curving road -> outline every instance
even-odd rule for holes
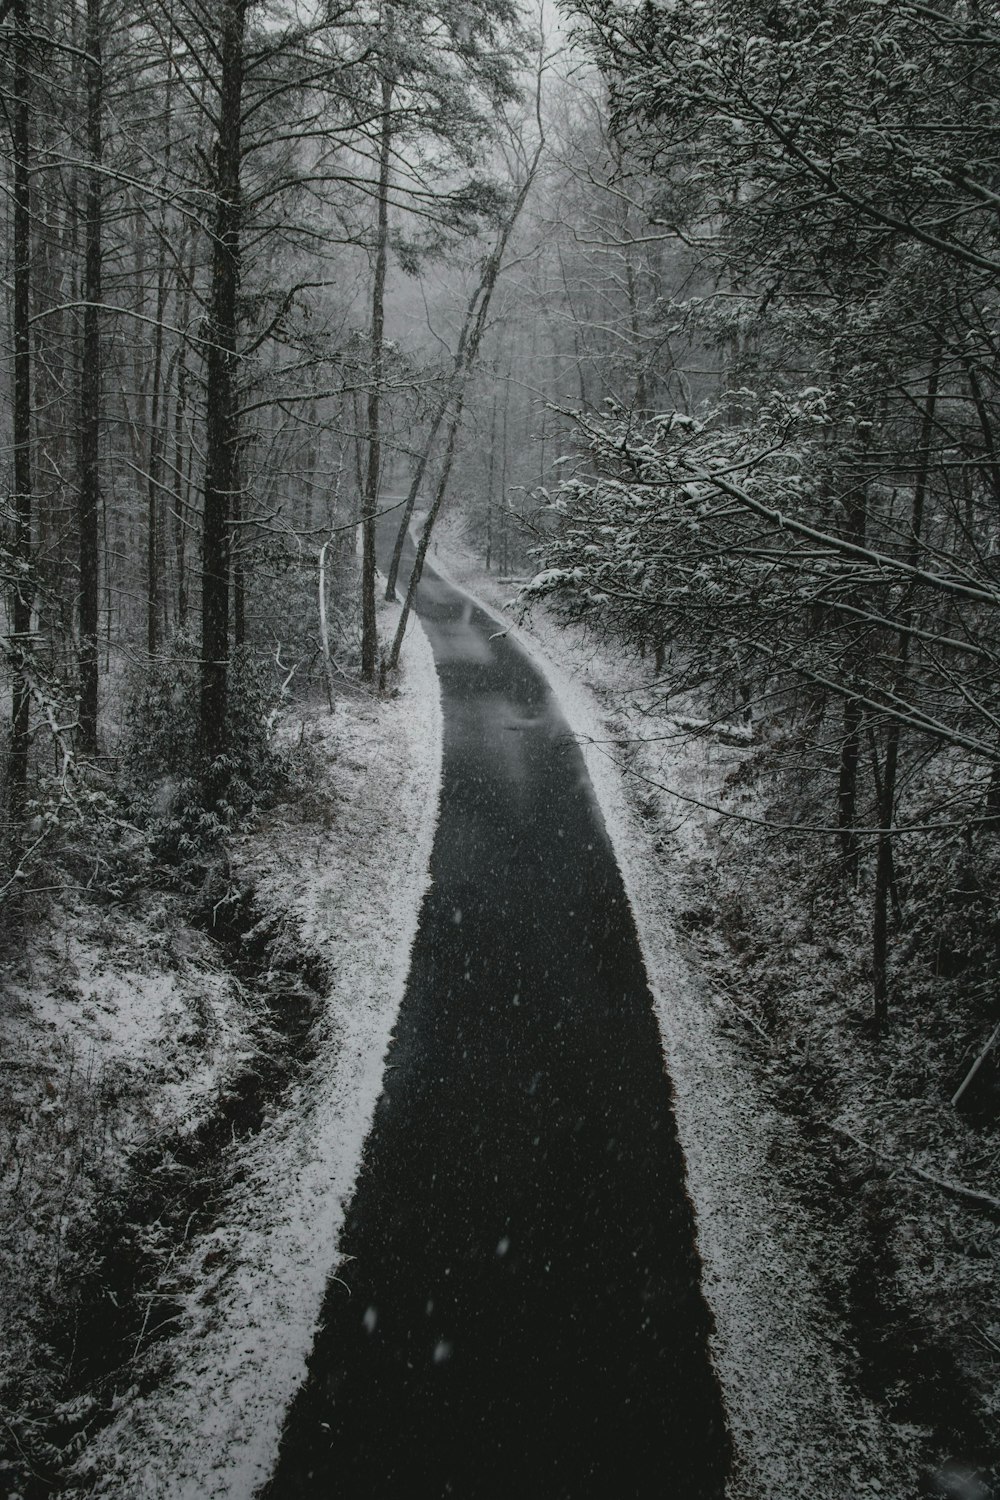
[[[269,1500],[338,1495],[347,1500],[408,1500],[412,1497],[722,1500],[729,1444],[706,1345],[709,1325],[661,1046],[630,909],[582,758],[540,674],[490,618],[428,568],[421,586],[420,614],[433,646],[442,685],[445,735],[441,813],[412,964],[374,1123],[340,1248],[353,1258],[330,1285],[307,1379],[288,1417]]]

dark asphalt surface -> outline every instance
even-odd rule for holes
[[[543,680],[522,651],[462,594],[427,572],[421,587],[420,614],[433,646],[443,689],[445,738],[441,814],[408,984],[341,1249],[354,1257],[330,1284],[307,1379],[289,1415],[268,1498],[485,1497],[722,1500],[729,1453],[720,1399],[705,1347],[709,1325],[660,1040],[630,910],[583,762]]]

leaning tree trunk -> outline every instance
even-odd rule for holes
[[[414,473],[400,519],[387,579],[385,598],[390,601],[395,600],[399,569],[404,545],[419,493],[437,434],[446,414],[448,398],[447,394],[435,414],[416,469]]]
[[[390,670],[397,668],[410,612],[414,604],[434,525],[444,500],[455,451],[457,436],[460,425],[465,393],[463,388],[459,391],[455,409],[450,422],[443,463],[434,499],[425,521],[420,537],[404,603],[398,623],[388,664]]]
[[[388,576],[385,596],[387,600],[394,600],[401,558],[416,502],[440,427],[444,421],[456,390],[461,385],[468,355],[468,342],[477,324],[478,310],[484,284],[482,280],[472,295],[467,306],[451,370],[434,413],[417,467],[414,473],[400,519]]]
[[[448,399],[454,392],[454,407],[450,421],[444,461],[434,500],[424,524],[388,663],[390,671],[397,668],[409,615],[414,605],[433,528],[444,500],[455,450],[469,376],[475,364],[486,327],[492,297],[501,268],[506,247],[534,182],[545,148],[545,137],[542,131],[532,159],[507,218],[502,225],[494,248],[483,267],[479,283],[469,303],[459,341],[452,378],[447,393]]]
[[[237,325],[240,260],[241,113],[247,0],[225,0],[222,13],[218,135],[215,156],[216,222],[213,237],[212,280],[209,301],[209,332],[206,362],[206,458],[202,558],[202,616],[200,734],[203,752],[213,758],[224,749],[228,689],[230,525],[238,440],[237,373]]]

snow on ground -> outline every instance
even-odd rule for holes
[[[146,1398],[134,1397],[86,1455],[87,1492],[129,1500],[246,1500],[266,1478],[275,1458],[285,1409],[303,1378],[344,1215],[381,1085],[384,1058],[405,984],[436,823],[441,767],[441,707],[432,651],[418,621],[413,621],[398,697],[342,697],[333,716],[310,711],[293,727],[311,748],[316,787],[295,802],[278,807],[233,855],[238,876],[255,884],[259,906],[287,912],[333,970],[316,1058],[280,1111],[242,1152],[238,1177],[215,1232],[193,1245],[171,1291],[185,1300],[182,1324],[172,1343],[172,1375]],[[395,628],[396,608],[382,607],[381,634]]]
[[[171,898],[155,897],[140,910],[96,906],[72,895],[60,895],[49,915],[49,938],[6,954],[0,997],[0,1039],[4,1060],[4,1088],[0,1098],[0,1412],[6,1435],[37,1432],[39,1414],[52,1411],[71,1351],[51,1349],[47,1319],[66,1324],[72,1316],[73,1278],[99,1229],[106,1202],[119,1191],[132,1155],[163,1136],[192,1131],[214,1108],[217,1094],[251,1051],[255,1011],[241,987],[222,970],[208,936],[186,928],[182,944],[171,939]]]
[[[820,1228],[784,1187],[774,1159],[795,1149],[786,1121],[767,1100],[727,1023],[726,1010],[734,1001],[717,993],[691,960],[674,924],[685,905],[684,873],[690,857],[704,854],[711,815],[697,804],[719,805],[722,778],[742,752],[704,739],[677,735],[672,717],[638,716],[630,705],[641,666],[575,627],[564,630],[538,605],[521,624],[511,598],[518,588],[486,575],[470,561],[454,531],[445,531],[431,557],[432,565],[495,615],[544,672],[583,751],[633,907],[670,1074],[698,1229],[706,1295],[714,1314],[713,1356],[723,1390],[737,1457],[730,1500],[765,1500],[808,1495],[813,1500],[856,1500],[877,1495],[899,1497],[913,1488],[904,1438],[855,1387],[845,1363],[845,1331],[825,1299],[818,1269],[829,1252]],[[647,783],[623,773],[625,754]],[[650,789],[650,780],[675,789],[675,798]],[[646,738],[637,751],[624,746],[637,735]]]
[[[239,989],[220,969],[208,936],[186,929],[182,946],[172,941],[167,910],[161,915],[162,931],[151,933],[148,913],[140,920],[117,908],[101,914],[67,902],[58,912],[58,937],[32,954],[29,962],[5,984],[3,1024],[4,1052],[29,1060],[35,1069],[44,1055],[52,1086],[45,1091],[50,1101],[58,1101],[67,1076],[74,1071],[105,1079],[106,1088],[155,1090],[157,1131],[191,1128],[212,1105],[215,1091],[249,1045]]]

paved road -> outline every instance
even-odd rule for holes
[[[269,1500],[442,1498],[721,1500],[728,1463],[720,1396],[705,1352],[708,1323],[661,1046],[630,910],[583,762],[543,680],[520,649],[462,594],[427,572],[419,610],[433,646],[443,688],[445,736],[441,816],[410,974],[373,1128],[341,1245],[354,1258],[328,1292],[308,1377],[287,1422]]]

